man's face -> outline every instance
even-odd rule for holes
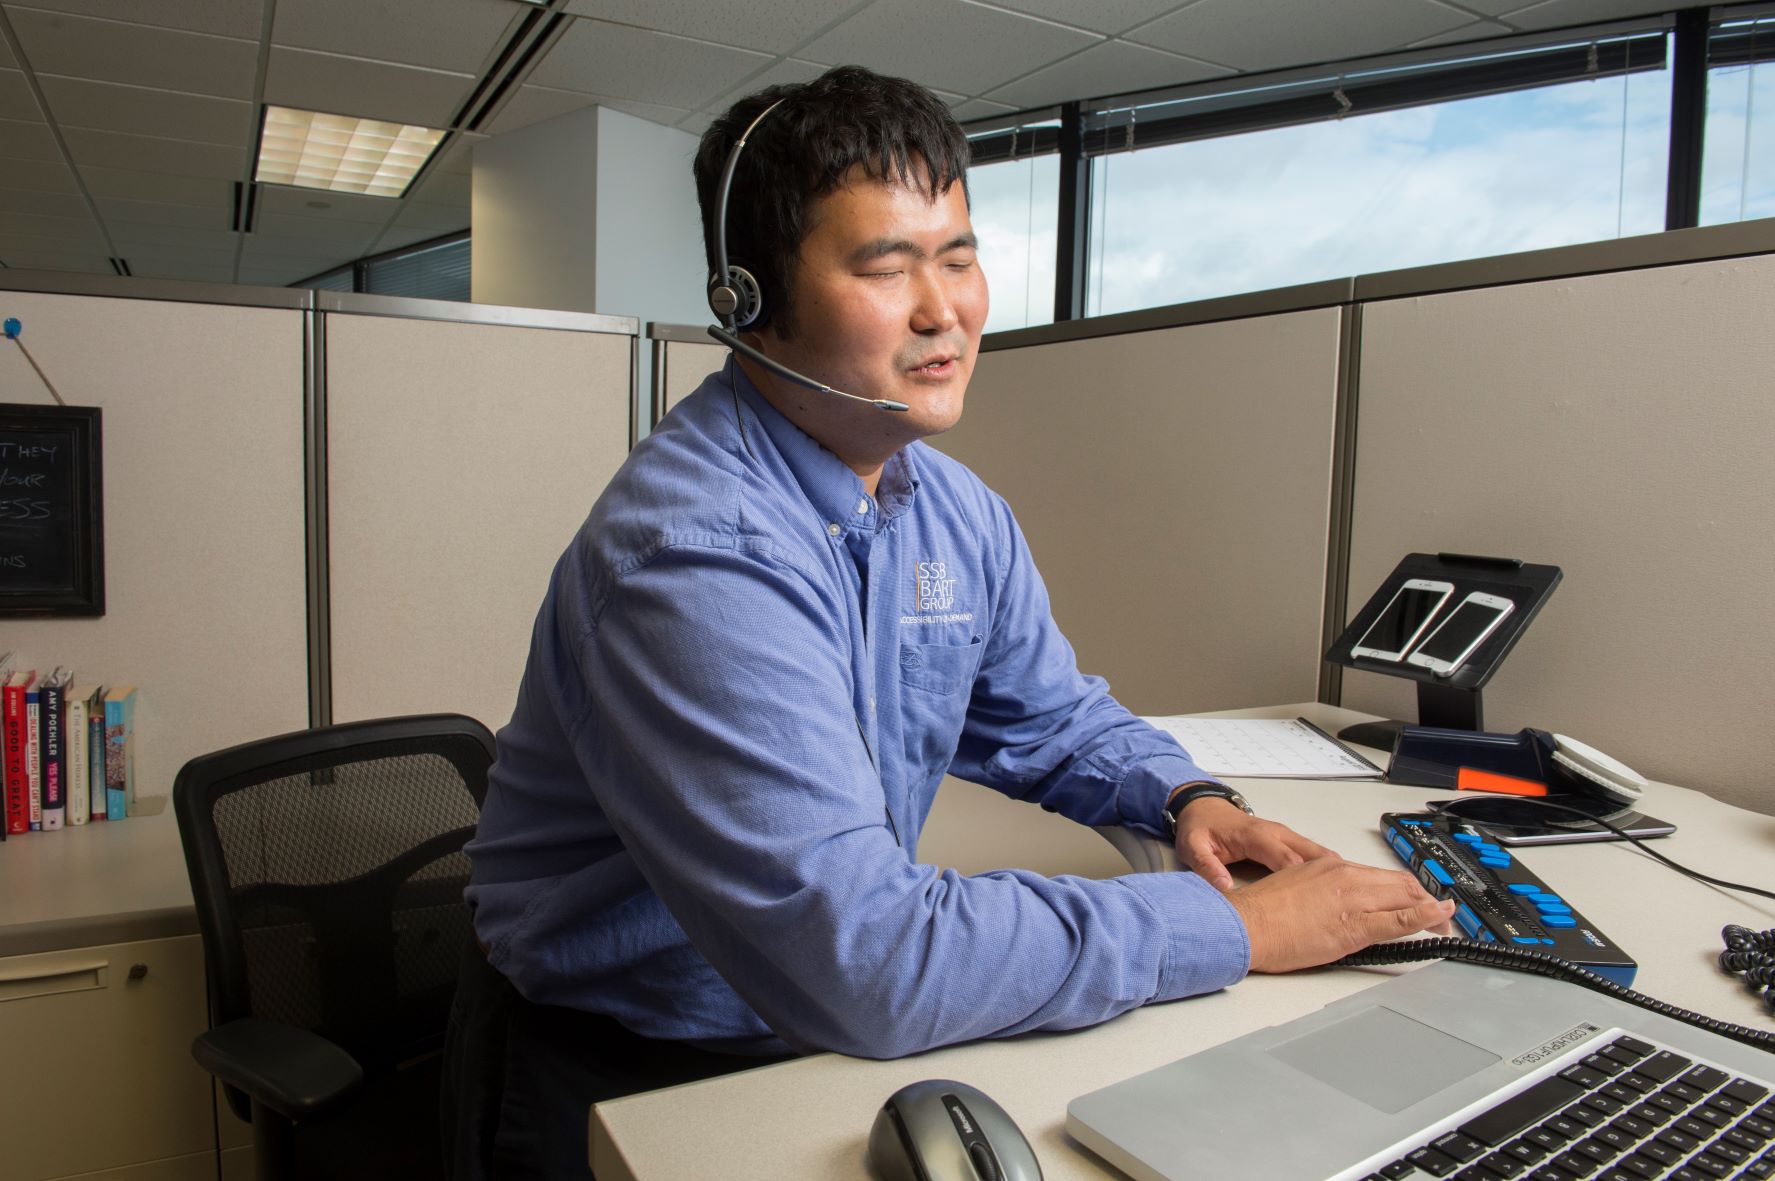
[[[871,179],[859,166],[832,192],[810,205],[810,228],[796,259],[793,334],[787,341],[767,331],[766,350],[792,367],[849,394],[906,402],[909,413],[887,412],[793,387],[779,386],[803,411],[791,417],[843,458],[894,451],[910,440],[946,431],[959,419],[988,307],[987,285],[979,267],[963,186],[958,183],[933,201],[923,189]]]

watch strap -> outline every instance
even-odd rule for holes
[[[1174,791],[1163,808],[1163,827],[1167,837],[1175,839],[1177,819],[1188,805],[1202,798],[1217,798],[1225,800],[1249,814],[1253,814],[1253,809],[1240,793],[1224,784],[1211,781],[1200,781],[1183,785]]]

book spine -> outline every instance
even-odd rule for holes
[[[0,733],[4,742],[5,776],[5,824],[8,832],[14,834],[27,832],[29,827],[28,778],[25,762],[24,719],[24,684],[8,684],[0,694]]]
[[[89,753],[89,807],[90,819],[95,821],[107,819],[107,796],[105,742],[105,711],[102,697],[97,697],[89,705],[88,737]]]
[[[87,758],[89,745],[86,699],[78,693],[71,692],[65,704],[65,735],[64,739],[66,772],[65,790],[68,824],[77,826],[87,824],[90,817],[89,771]]]
[[[122,700],[107,700],[105,704],[105,747],[107,820],[119,820],[127,818],[128,757],[127,730]]]
[[[26,769],[29,781],[29,810],[31,831],[39,831],[42,827],[42,801],[40,731],[40,689],[31,686],[26,693],[25,735],[26,751]]]
[[[63,734],[65,694],[63,685],[52,681],[44,686],[40,695],[40,742],[42,770],[42,827],[45,832],[63,829],[66,819],[66,768],[63,744]]]

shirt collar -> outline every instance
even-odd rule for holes
[[[845,463],[784,416],[758,391],[735,358],[730,355],[727,368],[733,386],[745,405],[751,408],[802,490],[823,521],[851,527],[876,521],[876,511],[858,512],[867,500],[861,478]],[[916,443],[893,455],[886,463],[878,487],[879,516],[892,517],[908,506],[919,484],[911,454]]]

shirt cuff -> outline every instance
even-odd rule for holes
[[[1165,936],[1165,949],[1153,1002],[1167,1001],[1219,990],[1240,980],[1249,972],[1250,950],[1248,935],[1239,914],[1225,896],[1193,872],[1140,874],[1117,879],[1147,901],[1158,913]]]
[[[1162,811],[1172,792],[1183,784],[1197,782],[1220,782],[1217,778],[1206,773],[1184,754],[1161,753],[1145,760],[1129,771],[1123,780],[1117,796],[1117,804],[1123,823],[1164,839]]]

